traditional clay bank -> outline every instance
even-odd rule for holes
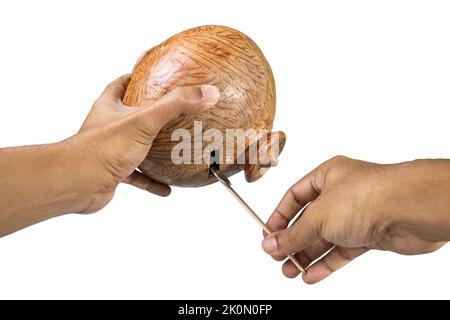
[[[171,156],[172,162],[177,165],[186,164],[210,164],[214,163],[219,164],[236,164],[240,165],[251,164],[258,164],[269,167],[276,165],[280,151],[279,136],[278,132],[272,133],[264,129],[259,130],[249,129],[245,130],[241,129],[226,129],[225,132],[211,127],[203,132],[202,121],[194,121],[193,135],[191,130],[180,128],[173,131],[171,137],[171,141],[180,141],[172,149]],[[270,145],[270,148],[262,147]]]
[[[232,305],[224,304],[216,307],[210,306],[196,306],[185,304],[185,305],[178,307],[178,315],[193,315],[202,316],[208,318],[214,314],[227,315],[268,315],[272,309],[272,305],[256,305],[258,304],[250,305],[242,305],[236,304]]]
[[[232,28],[211,25],[198,27],[184,31],[155,46],[143,54],[136,64],[124,96],[124,105],[129,106],[150,105],[172,90],[180,87],[200,85],[213,85],[220,90],[220,98],[215,106],[197,115],[184,115],[170,122],[159,131],[146,158],[139,166],[140,171],[153,180],[168,185],[184,187],[198,187],[217,182],[216,178],[212,175],[209,164],[211,148],[194,156],[190,156],[189,147],[194,151],[193,146],[179,144],[181,138],[172,142],[171,137],[174,130],[182,128],[189,130],[194,140],[196,136],[193,132],[194,121],[201,121],[205,131],[211,128],[217,128],[226,137],[226,129],[240,128],[244,130],[252,129],[256,131],[265,130],[271,133],[276,109],[276,94],[274,78],[269,64],[259,47],[246,35]],[[226,155],[226,149],[232,147],[224,144],[214,155],[219,162],[225,162],[233,160],[233,164],[224,163],[217,166],[216,170],[228,177],[244,170],[246,181],[251,182],[258,180],[269,169],[269,165],[242,163],[244,158],[252,152],[235,152],[234,156],[241,159],[230,159],[230,152]],[[283,149],[285,138],[283,133],[279,132],[279,152]],[[267,144],[257,149],[267,148],[270,155],[271,144]],[[210,130],[206,135],[215,135]],[[226,158],[220,160],[225,152]],[[181,137],[187,133],[180,132]],[[257,160],[249,159],[249,163]],[[261,162],[269,161],[261,158]]]

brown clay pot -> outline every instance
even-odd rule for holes
[[[202,186],[218,181],[210,173],[210,163],[173,164],[171,157],[172,150],[180,141],[171,141],[172,132],[178,128],[186,128],[194,138],[194,121],[202,121],[203,133],[210,128],[218,129],[226,136],[226,129],[240,128],[244,130],[253,129],[257,132],[264,129],[271,131],[275,113],[275,87],[273,75],[269,65],[258,46],[246,35],[236,30],[221,26],[203,26],[181,32],[147,51],[138,61],[133,71],[131,81],[125,93],[124,104],[128,106],[148,105],[173,89],[182,86],[208,84],[217,86],[221,93],[221,98],[216,106],[196,116],[184,116],[167,124],[156,137],[148,155],[139,167],[144,174],[156,181],[170,185],[189,187]],[[227,177],[244,169],[247,182],[256,181],[276,160],[268,165],[259,163],[232,164],[223,163],[217,166]],[[281,152],[285,142],[285,135],[280,131],[278,135],[270,134],[267,142],[257,144],[257,150],[265,149],[271,157],[271,146],[277,143]],[[233,153],[219,156],[237,159],[240,155],[235,147]],[[256,142],[257,138],[246,141],[245,152],[248,153],[249,147]],[[203,149],[211,147],[211,144],[203,143]],[[225,139],[223,151],[230,139]],[[190,152],[195,152],[194,146]]]

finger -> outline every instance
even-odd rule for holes
[[[307,267],[317,259],[333,248],[333,244],[323,239],[321,239],[316,241],[308,248],[294,255],[303,267]],[[294,278],[298,276],[300,272],[296,266],[289,259],[282,265],[282,271],[285,276],[289,278]]]
[[[160,196],[167,196],[170,194],[171,190],[169,186],[156,182],[137,171],[135,171],[126,178],[123,182],[134,186],[141,189]]]
[[[323,239],[319,239],[314,242],[311,246],[302,251],[295,254],[295,256],[302,266],[307,267],[318,258],[320,257],[332,248],[335,245]],[[289,272],[291,265],[294,270],[299,271],[297,267],[290,260],[286,260],[284,264],[289,268]],[[286,259],[287,255],[276,255],[271,257],[277,261],[282,261]]]
[[[107,102],[120,103],[122,100],[126,90],[131,78],[131,74],[127,74],[118,78],[112,82],[107,86],[102,94],[99,99],[100,100]]]
[[[307,175],[301,179],[288,190],[280,202],[267,222],[267,226],[273,231],[277,231],[286,228],[291,220],[292,220],[299,211],[318,196],[320,191],[316,183],[317,168]]]
[[[302,251],[295,254],[297,258],[302,266],[308,266],[315,260],[326,252],[330,250],[334,245],[322,238],[313,242],[311,246],[306,248]],[[276,254],[271,257],[277,261],[281,261],[285,260],[287,256],[283,255]],[[298,268],[289,260],[285,261],[288,265],[292,265],[293,268],[298,271]],[[296,223],[300,218],[299,216],[294,223]]]
[[[303,279],[305,283],[312,284],[316,283],[322,280],[330,275],[334,272],[341,268],[351,261],[369,250],[366,248],[347,248],[336,246],[327,254],[308,268],[306,273],[303,274]]]
[[[214,106],[220,100],[220,92],[217,87],[209,85],[203,85],[199,86],[190,86],[177,88],[164,96],[148,107],[139,108],[139,110],[135,116],[141,124],[148,125],[149,130],[155,130],[159,131],[166,123],[183,115],[197,114],[206,110]]]
[[[294,254],[303,250],[304,250],[313,244],[313,242],[321,238],[322,225],[323,221],[323,215],[321,211],[317,209],[320,205],[320,200],[318,199],[309,205],[295,223],[292,224],[289,228],[274,232],[263,240],[262,245],[265,252],[275,256],[284,256],[290,254]]]

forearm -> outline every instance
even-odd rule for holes
[[[440,159],[417,160],[398,165],[399,167],[398,174],[393,176],[397,179],[397,186],[398,190],[395,194],[407,201],[399,202],[404,204],[402,212],[402,218],[411,221],[418,227],[417,231],[425,234],[434,240],[450,240],[450,160]]]
[[[44,220],[66,213],[81,211],[86,204],[80,186],[81,175],[78,169],[77,161],[79,161],[66,143],[51,144],[0,149],[0,236],[4,236],[17,230]]]

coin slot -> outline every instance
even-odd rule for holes
[[[210,159],[210,169],[213,168],[217,170],[220,170],[220,159],[219,150],[214,150],[211,152]]]

